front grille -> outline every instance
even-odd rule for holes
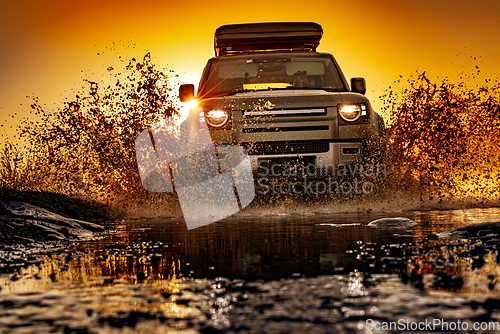
[[[242,144],[247,150],[249,155],[264,155],[287,154],[319,153],[327,152],[329,149],[329,142],[322,140],[309,140],[305,141],[287,141],[265,142],[243,143]]]
[[[312,131],[329,130],[329,126],[327,125],[322,125],[320,126],[307,126],[285,127],[281,127],[277,128],[273,127],[259,128],[244,128],[243,131],[245,133],[272,132],[282,132],[303,131]]]

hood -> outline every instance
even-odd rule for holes
[[[342,93],[336,92],[329,92],[322,90],[308,90],[301,89],[299,90],[285,90],[242,92],[230,96],[210,98],[200,101],[200,105],[204,107],[212,107],[225,108],[233,110],[251,111],[253,110],[290,109],[301,108],[330,107],[335,106],[343,101]]]

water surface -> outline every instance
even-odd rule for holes
[[[181,218],[129,220],[114,221],[109,227],[115,231],[103,236],[76,244],[67,251],[62,250],[46,256],[42,264],[24,269],[17,274],[0,274],[0,331],[6,333],[83,332],[97,333],[118,332],[185,332],[302,333],[310,330],[315,333],[350,332],[368,333],[367,320],[388,321],[421,321],[427,318],[469,321],[471,327],[476,320],[496,322],[498,309],[487,310],[482,304],[489,298],[500,295],[500,291],[488,276],[495,276],[499,268],[492,253],[484,254],[485,264],[479,268],[470,268],[459,257],[450,265],[438,268],[433,257],[427,266],[424,261],[434,255],[428,236],[472,223],[500,221],[500,208],[440,211],[417,211],[390,213],[311,214],[301,215],[284,211],[282,216],[241,216],[231,218],[189,231]],[[377,229],[367,226],[369,222],[382,217],[406,217],[418,223],[410,229]],[[436,273],[443,270],[465,278],[465,284],[458,289],[435,287]],[[403,284],[402,274],[423,273],[422,288],[416,284]],[[440,242],[441,256],[451,258],[445,242]],[[452,243],[450,249],[463,247]]]

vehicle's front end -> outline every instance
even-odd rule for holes
[[[290,167],[294,168],[293,172],[304,174],[304,168],[315,166],[306,171],[309,177],[322,177],[335,175],[338,166],[356,163],[379,163],[381,158],[384,126],[382,118],[374,112],[367,98],[361,92],[352,92],[332,56],[321,53],[257,53],[213,58],[208,63],[201,81],[198,93],[199,107],[195,112],[208,124],[214,144],[234,144],[245,146],[251,159],[252,169],[262,175],[273,177],[288,176]],[[306,83],[297,83],[302,76]],[[296,171],[297,166],[303,170]]]

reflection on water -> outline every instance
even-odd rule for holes
[[[156,241],[162,243],[154,246],[144,245],[145,249],[137,255],[154,252],[150,261],[151,269],[156,271],[153,276],[161,278],[177,277],[212,278],[220,277],[241,278],[248,280],[259,279],[275,279],[294,276],[315,276],[321,274],[348,273],[356,269],[362,271],[367,269],[356,258],[360,244],[375,243],[380,245],[405,243],[422,240],[429,234],[433,234],[476,222],[500,220],[500,209],[472,209],[448,211],[415,212],[405,215],[419,223],[410,232],[376,229],[365,226],[372,220],[388,216],[380,213],[375,214],[355,213],[328,216],[324,215],[296,217],[235,218],[226,220],[188,232],[181,220],[144,220],[118,222],[115,227],[117,232],[108,239],[86,244],[87,249],[101,248],[110,243],[128,245],[136,243]],[[145,273],[149,268],[141,268]]]
[[[394,236],[391,232],[375,230],[366,226],[371,218],[365,215],[352,214],[345,218],[335,217],[281,218],[259,218],[230,219],[194,230],[188,231],[181,220],[170,219],[164,220],[142,220],[117,222],[114,228],[118,231],[109,238],[85,244],[85,250],[105,249],[107,253],[101,264],[105,275],[119,275],[125,273],[135,275],[141,272],[156,278],[174,278],[178,277],[211,278],[221,277],[240,278],[247,280],[264,279],[276,279],[295,276],[314,276],[342,272],[349,272],[357,268],[355,253],[349,251],[358,248],[360,242],[384,244],[411,241],[410,237]],[[114,254],[120,255],[120,263],[115,259]],[[120,246],[115,247],[107,246],[111,242]],[[134,252],[132,257],[122,256]]]
[[[354,316],[379,314],[384,307],[379,303],[382,297],[392,301],[397,308],[412,312],[405,303],[411,298],[422,298],[431,304],[415,287],[440,290],[442,281],[450,303],[455,303],[452,291],[460,291],[472,298],[483,300],[492,295],[498,295],[496,276],[500,271],[495,254],[489,253],[477,257],[475,252],[482,247],[466,241],[450,240],[433,244],[427,236],[468,224],[500,220],[500,208],[445,211],[411,212],[393,214],[373,213],[272,217],[245,217],[233,218],[188,231],[182,219],[123,220],[112,223],[113,232],[106,236],[83,242],[66,251],[47,255],[39,266],[31,266],[13,275],[0,275],[0,312],[10,316],[0,322],[0,326],[36,320],[35,313],[45,311],[66,312],[71,326],[78,324],[98,332],[101,327],[143,322],[165,330],[214,327],[228,329],[236,323],[235,310],[257,321],[248,306],[260,315],[284,306],[274,317],[298,307],[292,293],[302,295],[311,313],[331,307],[339,312],[325,314],[322,325],[326,332],[338,328],[329,323],[348,318],[354,322],[348,325],[358,329],[360,320],[352,320]],[[370,221],[387,216],[404,216],[416,221],[417,225],[408,230],[375,229],[367,226]],[[412,272],[408,279],[414,287],[401,285],[399,274]],[[310,295],[317,285],[317,299],[303,295],[308,290]],[[470,315],[470,308],[467,303],[460,312]],[[441,281],[432,284],[428,277],[438,277]],[[463,277],[465,284],[457,285],[458,277]],[[78,322],[79,317],[85,317],[85,321]],[[301,321],[309,321],[304,314]],[[30,313],[26,319],[20,315]]]
[[[88,281],[97,276],[139,282],[147,280],[174,280],[180,278],[211,278],[224,277],[249,281],[259,279],[278,279],[288,277],[307,277],[329,274],[344,274],[356,271],[364,272],[369,271],[369,266],[359,259],[365,245],[375,244],[380,245],[403,244],[425,240],[426,236],[476,222],[500,221],[500,208],[443,211],[411,212],[403,214],[419,223],[410,230],[375,229],[367,226],[368,222],[389,215],[381,213],[353,213],[338,215],[319,215],[296,217],[233,218],[188,231],[182,219],[125,220],[114,222],[110,227],[116,231],[106,236],[83,242],[69,253],[62,255],[56,255],[40,267],[45,276],[62,269],[59,276],[78,281]],[[26,273],[33,274],[38,270],[31,266]],[[401,216],[401,212],[392,216]]]

